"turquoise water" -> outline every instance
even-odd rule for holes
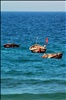
[[[2,12],[1,15],[1,96],[2,100],[65,100],[66,98],[66,55],[66,32],[65,25],[66,27],[66,22],[65,18],[66,14],[65,12]],[[44,45],[46,37],[50,40],[49,41],[47,45],[47,49],[46,53],[53,53],[62,52],[63,54],[63,55],[62,59],[43,59],[40,57],[44,54],[38,53],[31,53],[31,51],[29,49],[30,46],[36,43],[36,38],[38,35],[38,43],[42,45]],[[18,48],[5,48],[4,49],[3,44],[8,43],[8,42],[15,43],[19,44],[21,46]]]

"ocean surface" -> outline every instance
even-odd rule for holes
[[[1,100],[66,100],[66,13],[64,12],[1,12]],[[29,47],[36,43],[36,39],[38,36],[38,40],[37,43],[41,45],[44,45],[45,43],[45,39],[48,38],[49,40],[47,46],[46,54],[47,53],[55,53],[62,52],[63,54],[62,58],[60,59],[50,59],[46,58],[44,59],[40,57],[45,53],[32,53],[29,49]],[[4,48],[3,44],[10,43],[8,42],[18,44],[21,46],[18,48]]]

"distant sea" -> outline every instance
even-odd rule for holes
[[[66,12],[1,12],[1,100],[66,100]],[[29,49],[29,47],[36,43],[36,37],[38,37],[38,39],[37,43],[41,45],[44,45],[45,43],[45,39],[48,38],[49,40],[47,46],[46,54],[47,53],[55,53],[62,52],[63,54],[63,55],[61,59],[48,59],[46,58],[44,59],[40,57],[45,53],[32,53]],[[3,44],[10,43],[8,42],[18,44],[21,46],[18,48],[4,48]]]

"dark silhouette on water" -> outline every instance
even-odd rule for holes
[[[19,47],[19,45],[14,43],[9,43],[2,45],[6,48],[10,48]]]

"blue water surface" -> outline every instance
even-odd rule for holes
[[[66,13],[64,12],[1,12],[1,96],[2,100],[66,100],[66,55],[66,27]],[[46,54],[47,53],[53,53],[62,52],[63,54],[62,59],[44,59],[40,57],[44,54],[38,53],[32,53],[29,49],[30,46],[36,43],[36,39],[38,36],[38,40],[37,42],[38,44],[43,45],[45,44],[45,39],[48,38],[49,40],[47,46]],[[17,48],[4,48],[3,44],[8,43],[8,42],[20,44],[18,45],[21,47]]]

